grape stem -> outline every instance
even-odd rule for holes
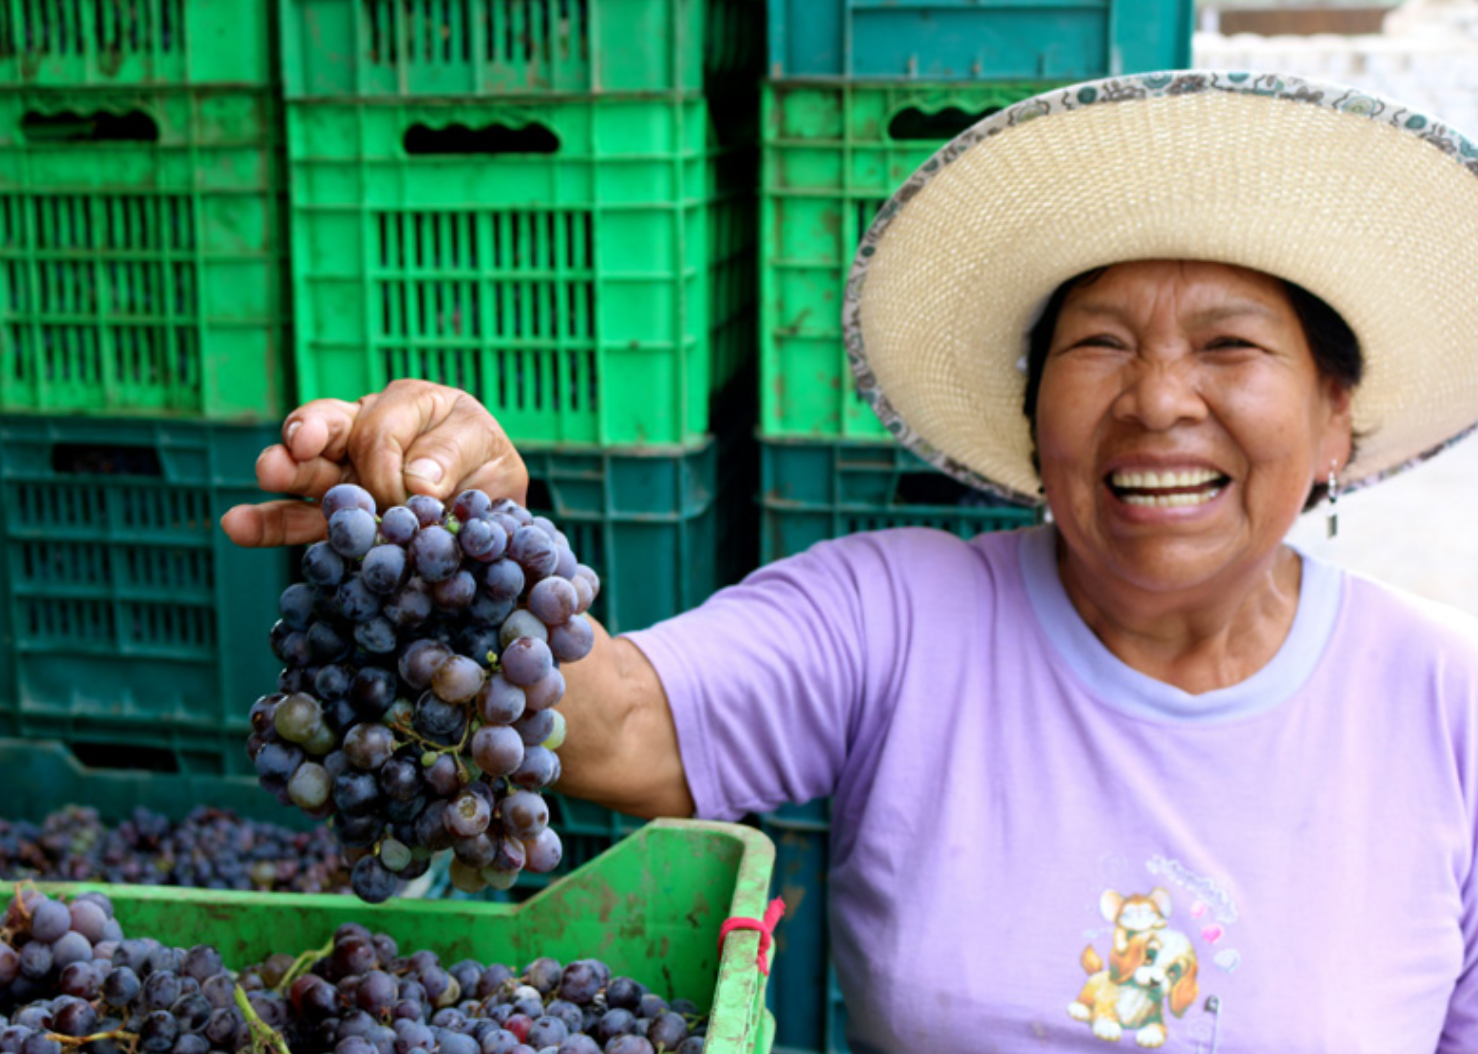
[[[45,1033],[46,1038],[55,1041],[66,1048],[77,1048],[93,1042],[112,1041],[121,1041],[125,1050],[132,1054],[136,1049],[139,1035],[118,1029],[112,1031],[93,1034],[81,1037],[73,1037],[51,1032]]]
[[[251,1036],[250,1051],[254,1054],[291,1054],[288,1045],[279,1033],[264,1022],[250,1002],[244,989],[239,984],[235,986],[234,997],[237,1006],[245,1018]]]
[[[300,954],[285,973],[274,990],[280,994],[286,995],[293,982],[306,973],[313,963],[331,954],[335,944],[331,941],[321,949],[307,951]]]
[[[28,889],[37,890],[35,882],[29,879],[15,882],[12,909],[24,925],[28,927],[31,920],[31,914],[22,894]],[[0,939],[11,944],[18,931],[11,927],[0,927]]]
[[[390,721],[389,726],[393,731],[405,736],[407,741],[412,742],[421,748],[424,757],[430,754],[433,758],[432,762],[423,760],[423,767],[429,767],[442,755],[451,754],[458,767],[459,775],[464,782],[470,782],[471,777],[461,755],[475,730],[483,724],[473,716],[469,715],[463,735],[457,744],[450,746],[436,744],[418,734],[406,719]],[[396,749],[405,746],[405,742],[396,742]]]

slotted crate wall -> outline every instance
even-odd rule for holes
[[[250,700],[275,687],[278,668],[264,636],[277,617],[277,597],[288,581],[288,551],[238,549],[217,527],[220,516],[234,504],[266,498],[255,486],[252,469],[258,452],[276,440],[276,428],[97,419],[96,418],[0,417],[0,580],[5,628],[0,655],[0,735],[57,739],[148,767],[205,775],[249,774],[244,748]]]
[[[288,98],[451,97],[674,92],[695,92],[745,76],[757,77],[763,62],[763,0],[281,0],[284,89]]]
[[[297,368],[300,398],[355,397],[401,376],[419,377],[462,387],[482,400],[515,439],[523,443],[680,445],[701,442],[712,429],[711,402],[752,358],[754,313],[753,134],[729,125],[725,143],[703,98],[645,99],[599,97],[562,103],[478,104],[292,104],[288,110]]]
[[[842,342],[841,325],[842,294],[858,241],[883,203],[936,149],[977,120],[1043,89],[1037,84],[981,84],[957,85],[786,83],[765,83],[761,99],[762,143],[760,341],[760,435],[882,441],[888,434],[869,407],[857,396]]]
[[[1195,8],[1191,0],[1107,0],[1043,3],[1026,0],[769,0],[769,75],[773,78],[839,77],[861,79],[968,80],[1082,80],[1132,72],[1188,67]]]
[[[967,539],[983,532],[1030,526],[1038,521],[1037,510],[1004,504],[942,474],[891,440],[880,443],[768,440],[761,443],[761,562],[766,562],[803,551],[817,542],[857,532],[911,526],[937,528]]]
[[[272,79],[269,33],[270,5],[262,0],[0,0],[0,83],[62,88],[139,85],[170,87],[231,84],[240,87],[265,87]]]
[[[171,414],[233,420],[276,420],[287,409],[283,371],[286,317],[281,148],[277,105],[267,92],[141,90],[96,92],[34,91],[0,93],[0,411]]]

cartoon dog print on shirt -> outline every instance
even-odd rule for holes
[[[1147,895],[1123,896],[1110,888],[1100,898],[1100,912],[1115,928],[1107,969],[1091,943],[1082,951],[1080,962],[1089,976],[1077,999],[1067,1007],[1074,1020],[1088,1023],[1097,1038],[1117,1042],[1125,1029],[1134,1030],[1137,1044],[1145,1048],[1161,1047],[1168,1038],[1163,1013],[1167,997],[1171,1011],[1178,1019],[1195,1001],[1198,993],[1196,953],[1188,936],[1167,926],[1171,908],[1170,893],[1158,886]]]

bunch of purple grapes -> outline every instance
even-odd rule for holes
[[[338,927],[329,948],[302,956],[282,951],[236,974],[227,969],[216,947],[170,947],[151,937],[126,937],[106,894],[83,892],[68,903],[23,887],[4,914],[0,956],[0,1053],[9,1054],[201,1054],[261,1050],[241,1002],[295,1054],[654,1054],[702,1054],[708,1024],[687,999],[667,1000],[594,958],[564,964],[544,956],[522,970],[467,959],[446,967],[429,949],[403,955],[395,939],[351,921]]]
[[[348,889],[349,875],[331,833],[322,826],[303,832],[240,817],[228,810],[199,806],[178,824],[148,809],[138,808],[116,826],[104,826],[95,808],[71,806],[49,813],[40,824],[0,819],[0,878],[69,881],[94,881],[241,890],[309,892],[339,892]]]
[[[417,495],[379,515],[371,495],[356,485],[334,486],[321,500],[329,537],[306,550],[301,567],[303,580],[284,590],[270,645],[285,665],[276,691],[252,706],[248,750],[262,785],[284,802],[331,823],[352,864],[351,887],[365,901],[381,902],[393,894],[399,882],[423,875],[434,852],[451,850],[450,878],[460,890],[509,889],[520,871],[551,872],[563,851],[540,792],[558,780],[565,724],[556,707],[566,688],[559,664],[583,658],[593,647],[595,630],[585,614],[599,592],[599,577],[578,561],[562,531],[514,502],[469,489],[448,508],[435,498]]]
[[[168,947],[154,939],[126,939],[107,895],[97,892],[82,893],[67,904],[27,887],[14,898],[3,917],[4,940],[0,942],[0,1005],[9,1015],[0,1019],[0,1050],[7,1054],[60,1054],[81,1049],[89,1054],[206,1054],[247,1049],[251,1039],[244,1015],[235,1004],[236,980],[224,967],[218,950],[202,944],[188,949]],[[271,993],[253,993],[251,1004],[261,1014],[285,1018],[286,999]]]

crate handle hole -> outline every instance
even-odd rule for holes
[[[134,142],[157,143],[159,139],[158,123],[147,113],[137,110],[118,113],[103,110],[85,114],[70,110],[57,113],[26,112],[21,121],[21,131],[26,141],[34,143],[73,143]]]
[[[459,123],[436,128],[423,124],[417,124],[409,128],[404,135],[403,146],[407,155],[446,155],[553,154],[559,150],[559,139],[547,125],[535,122],[516,128],[506,124],[496,123],[475,128]]]
[[[968,112],[958,107],[949,107],[930,113],[913,106],[903,110],[893,117],[888,128],[888,136],[895,140],[918,140],[942,142],[953,138],[984,118],[999,112],[1002,107],[992,106],[976,112]]]
[[[163,477],[163,467],[157,450],[149,446],[74,443],[57,443],[51,449],[51,465],[53,473],[71,475],[137,476]]]
[[[84,742],[75,742],[67,745],[69,750],[80,764],[89,768],[96,768],[174,774],[181,772],[179,760],[171,750],[130,745],[122,748],[116,744]]]

